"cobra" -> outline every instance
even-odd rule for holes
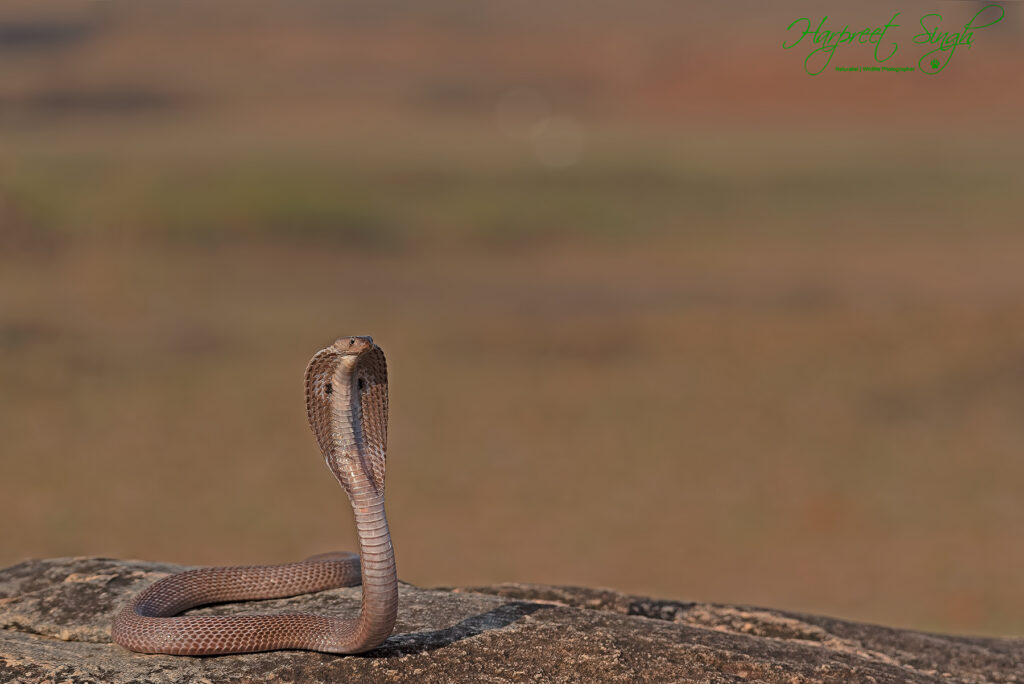
[[[353,509],[360,553],[327,553],[301,562],[275,565],[201,568],[164,577],[140,592],[119,612],[112,625],[112,640],[133,651],[181,655],[231,654],[283,649],[301,649],[343,654],[368,651],[380,645],[393,631],[398,607],[398,588],[394,554],[385,512],[384,490],[388,409],[388,383],[385,355],[369,336],[342,338],[314,355],[305,372],[307,418],[329,468],[345,490]],[[305,613],[269,615],[179,616],[181,612],[203,604],[293,596],[341,586],[351,586],[362,583],[362,606],[357,619]]]

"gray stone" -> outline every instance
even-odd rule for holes
[[[596,589],[515,584],[476,588],[424,589],[402,584],[397,632],[378,649],[363,655],[341,656],[295,651],[197,658],[133,654],[110,642],[109,627],[113,615],[135,592],[164,575],[186,569],[175,565],[83,557],[24,562],[0,572],[0,682],[418,682],[740,682],[1019,682],[1024,678],[1024,639],[974,638],[923,633],[761,608],[658,600]],[[356,587],[279,600],[222,605],[193,611],[197,614],[307,611],[352,615],[359,607],[360,589]]]

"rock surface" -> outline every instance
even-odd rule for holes
[[[376,651],[354,657],[295,651],[197,658],[132,654],[109,641],[111,617],[133,593],[166,574],[186,569],[172,565],[85,557],[25,562],[0,571],[0,682],[311,682],[334,681],[385,682],[645,682],[1024,682],[1024,640],[943,636],[760,608],[656,600],[587,588],[514,585],[458,589],[424,589],[402,584],[397,632]],[[358,610],[360,591],[357,587],[280,600],[222,605],[193,613],[283,612],[302,611],[351,614]]]

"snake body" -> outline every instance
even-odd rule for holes
[[[383,353],[370,337],[341,338],[313,356],[305,372],[307,417],[327,464],[348,495],[354,513],[360,554],[324,553],[301,562],[278,565],[203,568],[167,576],[144,589],[119,612],[112,625],[112,640],[133,651],[182,655],[204,655],[253,652],[281,649],[300,649],[336,653],[358,653],[376,648],[392,633],[397,615],[398,591],[394,555],[384,509],[384,483],[388,410],[386,361]],[[362,605],[358,618],[338,618],[307,613],[221,616],[176,616],[181,612],[202,604],[255,599],[279,598],[362,583]]]

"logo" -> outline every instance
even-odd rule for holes
[[[787,27],[788,36],[782,47],[788,50],[803,44],[809,51],[804,61],[804,69],[810,76],[819,75],[829,67],[838,49],[842,48],[845,54],[862,58],[870,54],[876,64],[865,66],[835,66],[836,71],[869,72],[873,71],[908,72],[918,70],[928,75],[936,75],[946,68],[959,47],[972,48],[975,38],[975,31],[987,28],[1001,21],[1006,11],[999,5],[992,4],[981,9],[957,31],[943,30],[943,15],[936,13],[924,14],[919,21],[922,32],[912,36],[911,45],[921,46],[911,54],[917,58],[916,66],[904,65],[897,66],[889,61],[900,51],[900,24],[896,23],[901,14],[897,11],[885,25],[855,30],[846,25],[838,32],[825,27],[829,16],[822,18],[815,28],[810,17],[798,18]],[[857,45],[870,46],[857,50],[846,50]]]

